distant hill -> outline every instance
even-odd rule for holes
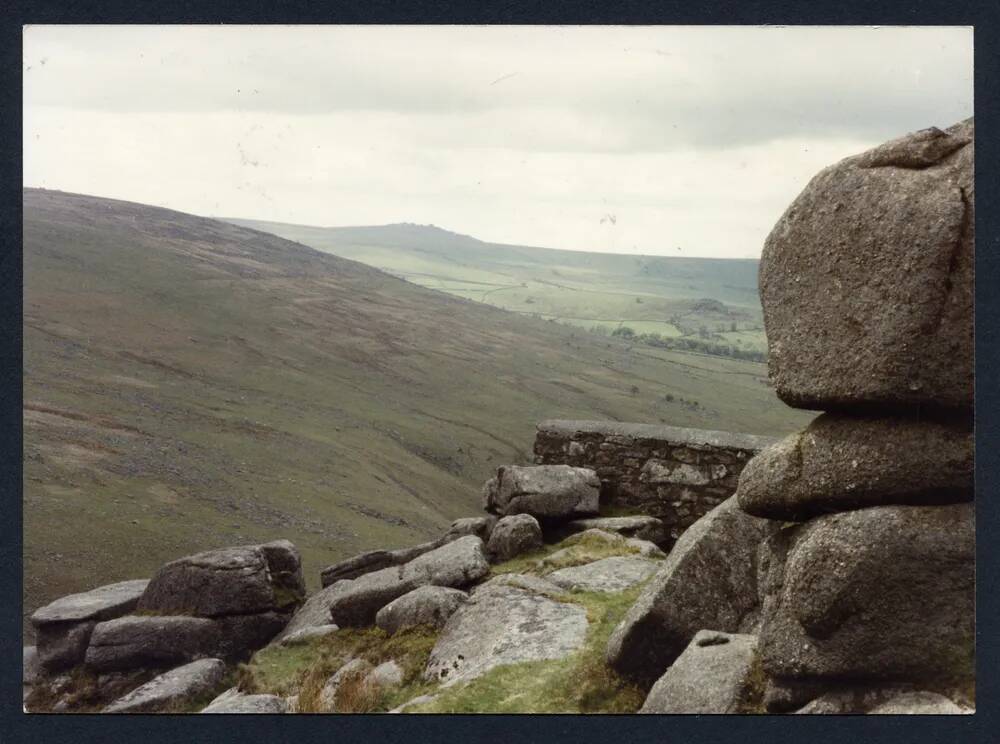
[[[686,339],[706,350],[747,350],[765,354],[766,346],[757,291],[757,259],[719,259],[609,254],[489,243],[431,225],[401,224],[360,227],[316,227],[230,218],[229,222],[269,232],[337,255],[366,263],[421,285],[521,313],[609,332],[624,326],[639,334],[658,334],[663,338]],[[715,300],[717,307],[705,305],[704,300]]]
[[[302,548],[308,582],[315,586],[320,567],[365,549],[409,545],[435,535],[452,519],[479,510],[479,486],[499,464],[530,461],[535,422],[546,418],[619,419],[771,434],[791,432],[810,416],[784,407],[765,383],[763,365],[648,348],[427,290],[367,266],[248,228],[149,206],[58,192],[24,190],[24,612],[55,597],[116,580],[143,577],[168,560],[200,549],[286,537]]]

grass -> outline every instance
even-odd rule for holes
[[[139,205],[37,190],[24,190],[24,614],[57,597],[119,580],[149,577],[162,563],[200,550],[288,537],[301,550],[307,585],[315,590],[322,567],[365,550],[413,545],[438,536],[454,518],[480,512],[479,487],[502,464],[530,462],[535,423],[544,418],[613,419],[779,435],[800,428],[811,416],[782,406],[766,383],[763,365],[638,346],[431,291],[347,260],[235,226]],[[680,403],[680,399],[702,401],[699,409]]]
[[[561,569],[582,565],[609,557],[640,554],[640,549],[620,542],[614,542],[579,532],[554,545],[547,545],[540,549],[514,558],[491,568],[491,575],[513,573],[543,576]]]

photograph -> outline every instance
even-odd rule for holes
[[[353,714],[884,715],[971,716],[976,713],[974,26],[970,25],[699,25],[85,24],[44,22],[23,25],[20,195],[22,432],[21,553],[22,707],[26,720],[68,714]]]

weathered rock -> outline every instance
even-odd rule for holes
[[[119,582],[99,587],[89,591],[62,597],[36,610],[31,617],[31,622],[37,628],[47,624],[106,620],[125,615],[134,610],[139,599],[149,582],[145,579]]]
[[[273,642],[280,642],[304,629],[330,625],[330,604],[337,593],[342,590],[336,582],[309,597],[295,613],[282,631],[273,640]]]
[[[589,528],[581,532],[575,532],[561,542],[565,547],[547,557],[544,562],[552,562],[569,553],[571,548],[581,542],[594,541],[599,541],[621,549],[623,553],[635,553],[650,558],[666,558],[666,553],[655,544],[649,541],[632,537],[627,538],[616,532],[611,532],[597,528]]]
[[[492,531],[498,520],[494,514],[481,517],[473,517],[461,518],[453,522],[444,537],[452,539],[468,535],[473,535],[478,537],[484,541],[484,543],[488,543]]]
[[[163,711],[176,706],[191,698],[210,693],[222,683],[226,668],[224,662],[218,659],[202,659],[173,669],[158,676],[102,709],[106,713],[135,713]]]
[[[84,621],[59,623],[55,622],[46,623],[36,628],[36,639],[39,662],[47,673],[54,673],[75,666],[83,660],[93,630],[96,624],[92,619]]]
[[[220,643],[220,636],[217,624],[210,619],[182,616],[126,616],[97,624],[92,633],[89,646],[86,650],[85,664],[96,671],[164,667],[186,663],[201,658],[213,656]]]
[[[206,707],[200,712],[206,714],[279,714],[290,712],[287,700],[279,696],[268,694],[248,694],[240,693],[234,686],[217,697]]]
[[[973,403],[973,294],[974,244],[973,123],[970,119],[943,132],[932,128],[912,134],[826,168],[814,177],[777,223],[765,244],[759,270],[759,284],[769,348],[769,371],[779,397],[791,406],[826,410],[891,407],[898,409],[937,408],[971,410]]]
[[[645,681],[656,680],[684,649],[698,630],[709,628],[724,632],[737,632],[742,620],[758,603],[756,582],[758,544],[778,527],[776,523],[748,516],[738,508],[735,497],[731,497],[694,524],[683,534],[650,582],[612,634],[607,649],[607,662],[623,676]]]
[[[22,654],[22,683],[29,686],[33,685],[40,681],[44,675],[39,659],[36,646],[24,646]]]
[[[138,603],[138,610],[166,614],[188,614],[200,617],[260,613],[276,610],[293,610],[303,598],[300,569],[294,571],[291,565],[298,561],[298,554],[287,540],[276,543],[226,548],[208,551],[179,559],[164,565],[151,580]]]
[[[918,419],[848,416],[827,413],[816,419],[805,429],[764,450],[750,461],[741,473],[737,495],[740,507],[749,514],[778,520],[797,521],[832,512],[886,504],[937,504],[971,501],[973,497],[974,441],[972,432],[967,427],[938,423],[925,418]]]
[[[598,514],[600,482],[595,472],[587,468],[577,468],[566,465],[545,465],[541,466],[510,466],[498,468],[496,477],[487,482],[483,490],[484,508],[489,512],[502,516],[517,514],[529,514],[542,521],[571,519],[577,517]]]
[[[429,680],[439,680],[445,688],[461,680],[471,680],[498,666],[529,661],[563,658],[583,645],[587,628],[586,612],[582,606],[557,601],[526,588],[531,582],[520,586],[508,579],[504,581],[491,580],[476,588],[471,597],[449,618],[431,654],[423,676]]]
[[[925,691],[903,693],[869,711],[870,714],[885,715],[917,714],[922,715],[947,715],[962,714],[967,712],[941,694]]]
[[[972,678],[974,670],[974,583],[975,532],[973,504],[944,506],[886,506],[828,515],[776,533],[767,542],[761,645],[764,669],[771,676],[871,680],[943,680]]]
[[[331,620],[342,627],[355,627],[373,624],[378,611],[393,600],[421,586],[430,585],[458,588],[470,584],[488,573],[489,566],[484,553],[482,540],[474,536],[465,536],[418,557],[403,566],[385,569],[332,585],[329,606]]]
[[[759,660],[756,636],[731,634],[707,630],[697,632],[689,645],[651,689],[639,713],[692,714],[730,714],[756,712],[760,709],[764,679]]]
[[[301,628],[288,635],[282,637],[279,642],[283,645],[293,645],[307,643],[317,638],[321,638],[329,635],[339,630],[339,626],[332,624],[324,624],[326,625],[310,626]]]
[[[345,664],[327,680],[319,695],[319,703],[322,710],[328,712],[338,712],[338,692],[343,684],[349,681],[364,685],[369,684],[368,678],[374,669],[373,665],[365,659],[355,658]]]
[[[396,561],[395,551],[383,550],[374,550],[362,553],[334,564],[324,569],[321,573],[321,583],[324,588],[328,587],[340,580],[350,580],[362,575],[387,568],[393,566],[400,565],[402,561]]]
[[[564,589],[608,593],[620,592],[646,580],[661,566],[661,562],[637,556],[614,556],[578,566],[561,569],[547,575],[548,580]]]
[[[871,685],[843,683],[832,685],[832,689],[827,689],[799,709],[794,711],[796,715],[848,715],[865,714],[875,707],[901,694],[912,690],[912,685]]]
[[[392,635],[404,628],[420,625],[426,625],[434,627],[442,627],[448,619],[469,596],[465,591],[437,586],[423,586],[411,591],[386,605],[377,612],[375,622],[377,626]]]
[[[394,660],[389,660],[378,665],[368,674],[367,679],[369,683],[377,686],[382,689],[389,689],[402,685],[404,677],[404,672],[401,666]]]
[[[650,541],[637,538],[626,538],[625,544],[629,548],[641,555],[648,558],[655,559],[664,559],[668,555],[658,546]]]
[[[432,702],[438,697],[434,694],[424,694],[406,702],[389,711],[387,711],[391,714],[408,713],[412,712],[409,709],[416,706]]]
[[[769,713],[788,713],[801,708],[808,703],[829,691],[831,686],[829,680],[815,679],[803,679],[766,677],[763,702],[765,709]]]
[[[492,530],[487,547],[487,554],[493,562],[504,562],[521,554],[540,549],[543,545],[542,530],[537,520],[529,514],[517,514],[501,518]]]
[[[651,542],[657,545],[671,541],[671,537],[666,525],[659,519],[649,516],[635,515],[616,517],[597,517],[574,520],[566,524],[564,529],[568,532],[580,532],[591,529],[597,529],[622,535],[627,538],[635,538]]]
[[[268,644],[288,623],[290,615],[283,613],[266,612],[247,615],[236,615],[213,618],[218,630],[218,642],[213,653],[230,662],[245,660],[251,652]]]

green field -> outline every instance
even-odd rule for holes
[[[287,537],[300,547],[311,587],[323,566],[364,549],[410,545],[436,535],[454,518],[479,512],[479,487],[499,464],[530,461],[535,422],[552,417],[613,419],[773,434],[799,429],[811,416],[779,403],[760,364],[652,348],[424,289],[355,262],[234,225],[141,205],[49,191],[24,191],[24,613],[58,596],[117,580],[144,577],[165,561],[200,549]]]
[[[328,228],[234,219],[232,223],[266,231],[336,255],[363,262],[419,285],[519,313],[559,321],[587,329],[629,327],[637,334],[657,333],[668,338],[688,338],[747,351],[767,352],[757,291],[757,261],[606,254],[493,244],[431,226],[404,224],[369,227]]]

